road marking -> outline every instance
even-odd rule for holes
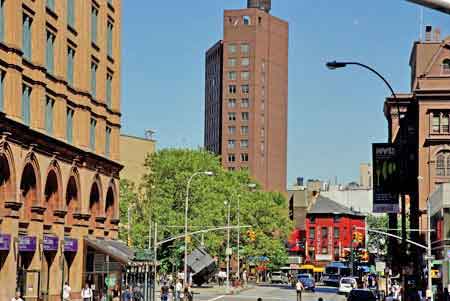
[[[225,299],[229,298],[242,299],[256,299],[261,296],[250,296],[244,295],[246,296],[232,295],[223,295],[206,301],[216,301],[225,298]],[[283,301],[284,300],[288,300],[285,298],[280,298],[268,297],[264,297],[264,300],[279,300]]]
[[[215,298],[208,300],[206,301],[215,301],[221,299],[225,297],[224,295],[220,296],[219,296]]]

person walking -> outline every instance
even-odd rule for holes
[[[68,283],[69,282],[65,282],[65,283],[63,287],[63,300],[65,301],[69,301],[70,299],[71,292],[71,288]]]
[[[123,301],[132,301],[132,291],[130,287],[128,286],[127,286],[125,291],[122,295]]]
[[[93,293],[91,288],[90,288],[88,283],[86,283],[84,288],[82,289],[81,293],[81,297],[83,300],[84,301],[92,301],[93,297]]]
[[[297,301],[301,301],[302,299],[302,292],[304,288],[304,287],[301,281],[299,280],[298,279],[296,285]]]
[[[115,301],[120,301],[120,289],[118,284],[116,283],[112,290],[112,300]]]
[[[10,300],[13,301],[23,301],[23,299],[21,297],[21,293],[18,291],[16,291],[15,296]]]
[[[168,301],[169,290],[169,286],[168,288],[166,281],[165,283],[164,281],[163,286],[161,286],[161,292],[160,290],[161,296],[161,301]]]
[[[175,299],[176,301],[180,301],[182,289],[183,289],[183,286],[180,280],[181,279],[178,279],[175,286]]]
[[[248,278],[247,271],[244,269],[242,276],[243,282],[243,287],[246,287],[247,285]]]

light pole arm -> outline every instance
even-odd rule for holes
[[[378,72],[374,69],[367,65],[357,62],[345,62],[342,64],[351,65],[356,65],[366,69],[370,71],[379,77],[386,85],[389,89],[392,95],[396,100],[397,98],[397,96],[392,87],[386,79]]]

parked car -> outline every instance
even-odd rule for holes
[[[284,272],[280,271],[275,271],[271,273],[271,283],[277,283],[284,284],[289,282],[287,275]]]
[[[366,289],[352,289],[349,294],[347,300],[348,301],[377,301],[377,298],[373,291]]]
[[[313,292],[315,292],[315,282],[314,277],[310,274],[298,274],[297,277],[298,280],[302,283],[305,290],[309,290]]]
[[[357,282],[355,278],[349,277],[344,277],[340,279],[338,291],[339,294],[349,294],[353,289],[357,288]]]

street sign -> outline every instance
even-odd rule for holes
[[[376,272],[383,273],[385,271],[386,267],[386,262],[381,261],[377,261],[376,263],[375,261],[376,269],[375,267],[376,271]]]
[[[425,261],[430,260],[435,260],[435,256],[433,255],[430,256],[424,255],[424,259]]]
[[[433,260],[432,265],[442,265],[444,261],[442,260]]]
[[[116,283],[116,277],[113,275],[110,276],[105,278],[105,283],[109,289],[110,288],[113,287]]]

